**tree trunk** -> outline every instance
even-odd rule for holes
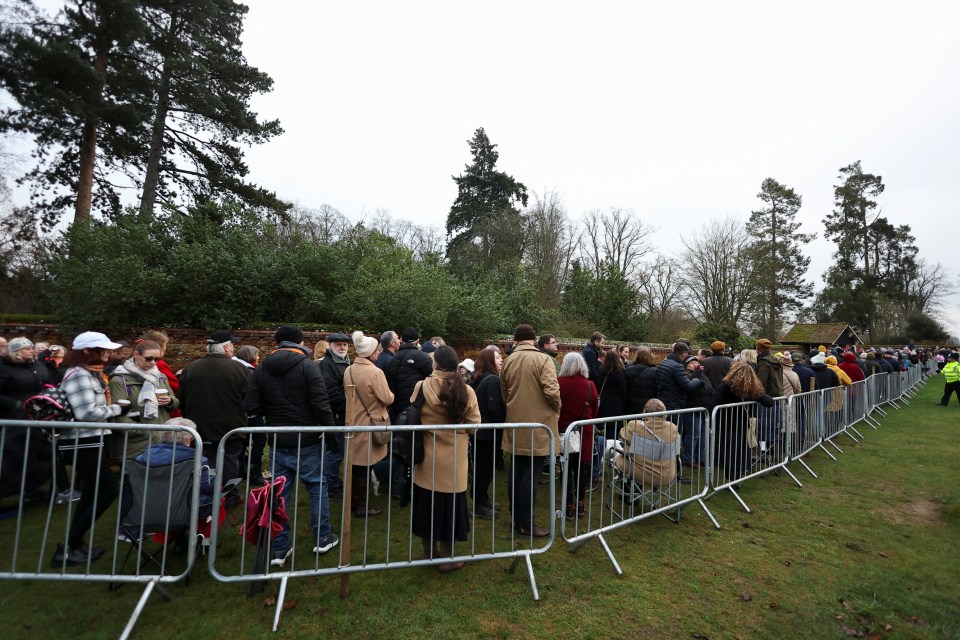
[[[153,217],[159,182],[160,166],[163,156],[163,147],[165,126],[170,102],[170,90],[171,72],[169,58],[165,56],[163,64],[159,86],[157,92],[157,101],[150,146],[148,156],[140,208],[140,215],[142,219],[148,219]],[[178,26],[177,19],[172,19],[165,38],[168,49],[173,43]]]
[[[165,124],[169,106],[169,95],[170,73],[165,62],[158,91],[158,99],[144,181],[143,190],[140,206],[140,217],[146,220],[153,217],[159,182],[160,166],[163,155],[163,144]]]
[[[89,221],[91,216],[92,200],[93,177],[96,160],[97,130],[100,118],[92,117],[85,122],[82,132],[80,152],[77,198],[75,209],[75,221]],[[98,73],[105,74],[108,64],[108,53],[102,52],[95,57],[95,68]]]

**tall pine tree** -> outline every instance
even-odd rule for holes
[[[473,161],[460,176],[452,176],[458,187],[458,195],[448,215],[446,229],[448,238],[447,257],[455,271],[462,274],[492,269],[502,259],[518,259],[522,251],[523,236],[519,206],[526,206],[528,199],[526,187],[511,176],[495,169],[499,154],[481,126],[469,142]]]
[[[154,81],[153,111],[146,156],[140,212],[144,216],[152,216],[157,199],[168,204],[176,204],[175,186],[186,190],[196,202],[217,194],[228,194],[252,206],[281,210],[287,208],[273,194],[244,180],[248,172],[239,143],[260,144],[283,132],[278,120],[261,121],[249,106],[254,94],[270,92],[273,82],[269,76],[248,64],[241,51],[241,38],[247,7],[232,0],[150,0],[143,3],[141,11],[149,30],[143,49],[154,62],[150,67]]]
[[[802,197],[792,189],[771,178],[766,178],[757,196],[765,206],[752,212],[746,228],[751,240],[747,254],[752,263],[754,277],[755,293],[750,305],[751,319],[759,334],[776,342],[780,337],[790,314],[799,311],[803,305],[803,299],[811,295],[813,286],[803,278],[811,260],[802,253],[804,246],[814,238],[813,234],[800,233],[796,216],[802,204]]]
[[[0,131],[27,134],[34,138],[36,166],[20,180],[31,183],[34,205],[43,211],[45,224],[52,224],[72,202],[77,220],[89,219],[93,204],[113,214],[121,208],[118,194],[112,183],[112,173],[125,171],[131,158],[140,151],[135,137],[149,114],[150,82],[131,53],[133,45],[146,31],[135,0],[93,0],[69,2],[54,20],[41,15],[30,0],[23,1],[20,15],[5,22],[0,34],[0,82],[17,104],[0,115]]]

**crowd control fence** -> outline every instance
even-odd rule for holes
[[[845,387],[813,391],[776,399],[772,408],[750,402],[695,409],[574,421],[562,436],[560,449],[551,429],[541,424],[449,425],[406,427],[243,427],[218,443],[215,461],[203,458],[196,430],[185,426],[0,420],[0,500],[0,579],[101,583],[115,589],[131,583],[144,587],[120,638],[128,638],[153,592],[170,599],[169,583],[188,582],[200,552],[207,552],[209,573],[220,583],[243,583],[251,596],[271,582],[279,584],[273,628],[278,627],[289,580],[312,576],[339,576],[341,596],[348,595],[352,573],[425,566],[451,572],[466,563],[507,558],[511,574],[524,562],[534,599],[540,599],[531,558],[551,549],[558,528],[573,552],[596,538],[619,575],[623,573],[605,537],[609,533],[660,515],[679,523],[682,509],[696,502],[716,527],[720,525],[705,503],[719,492],[730,492],[747,512],[751,511],[737,489],[744,483],[781,470],[802,487],[787,465],[796,461],[816,478],[806,458],[818,448],[835,461],[841,435],[859,441],[858,423],[877,428],[885,407],[903,407],[928,378],[918,366],[902,373],[879,374]],[[229,452],[269,444],[263,487],[248,489],[246,501],[225,520],[225,496],[237,495],[235,479],[216,477]],[[252,478],[250,461],[240,474]]]
[[[341,596],[348,596],[350,573],[433,566],[446,573],[468,562],[511,559],[511,574],[520,562],[525,562],[534,599],[540,599],[531,558],[551,548],[555,533],[555,475],[543,473],[544,465],[556,456],[556,438],[545,424],[520,424],[357,427],[246,427],[229,432],[217,449],[217,465],[223,465],[226,442],[237,437],[252,446],[255,434],[265,435],[270,448],[268,455],[269,483],[246,500],[242,510],[243,533],[238,550],[217,551],[218,541],[237,532],[213,525],[209,570],[216,580],[227,583],[246,583],[250,595],[270,581],[280,581],[273,626],[277,630],[289,580],[315,576],[341,576]],[[505,443],[507,483],[496,477],[500,437]],[[331,486],[343,465],[342,497],[338,503],[330,501]],[[410,473],[410,463],[418,446],[423,448],[423,461]],[[379,446],[373,441],[376,433],[390,433],[389,443]],[[546,478],[546,496],[536,499],[541,478]],[[531,456],[536,444],[549,450],[547,455]],[[333,446],[337,436],[343,436],[343,445]],[[486,495],[479,495],[482,477]],[[432,452],[442,450],[440,461]]]
[[[708,412],[704,409],[681,410],[577,421],[570,424],[563,434],[561,450],[562,474],[561,500],[566,509],[557,512],[563,538],[575,551],[596,538],[619,575],[623,573],[604,535],[612,531],[660,515],[678,522],[683,506],[697,502],[709,516],[703,501],[709,486]],[[685,461],[682,454],[684,448],[687,452]]]
[[[201,476],[209,470],[203,468],[200,449],[187,448],[176,465],[160,450],[172,448],[177,438],[182,442],[197,440],[199,435],[191,428],[177,426],[113,423],[47,422],[0,420],[0,498],[16,497],[16,505],[0,519],[0,548],[6,558],[0,558],[0,579],[90,582],[109,585],[112,590],[129,583],[144,585],[143,592],[120,637],[127,638],[154,590],[167,600],[172,596],[162,585],[188,580],[204,538],[201,517]],[[160,431],[169,434],[164,445]],[[107,462],[111,458],[117,463],[115,469]]]

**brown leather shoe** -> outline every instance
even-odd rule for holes
[[[384,510],[372,507],[369,507],[365,509],[361,508],[355,509],[353,511],[354,516],[359,517],[367,517],[374,516],[380,514]]]
[[[517,532],[520,536],[527,537],[542,538],[549,537],[550,533],[549,529],[544,528],[539,526],[533,526],[532,531],[521,528],[517,528]]]

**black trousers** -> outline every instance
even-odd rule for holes
[[[489,490],[496,470],[496,452],[500,450],[499,437],[489,440],[477,438],[474,442],[475,457],[474,478],[474,502],[478,505],[485,505],[490,503]],[[495,432],[499,436],[500,430]]]
[[[72,450],[66,453],[66,461],[74,465],[74,472],[76,476],[76,484],[81,490],[81,497],[76,506],[76,511],[68,535],[67,543],[69,547],[76,548],[83,544],[83,538],[97,520],[114,502],[118,494],[118,478],[111,470],[108,463],[108,452],[102,446],[76,449],[75,463]]]
[[[514,520],[513,525],[515,529],[531,530],[533,526],[535,504],[540,475],[548,456],[527,456],[513,455],[511,461],[509,489]]]
[[[950,399],[953,393],[957,393],[958,403],[960,403],[960,381],[956,381],[954,382],[945,383],[943,399],[942,397],[940,404],[945,406],[949,405]]]

